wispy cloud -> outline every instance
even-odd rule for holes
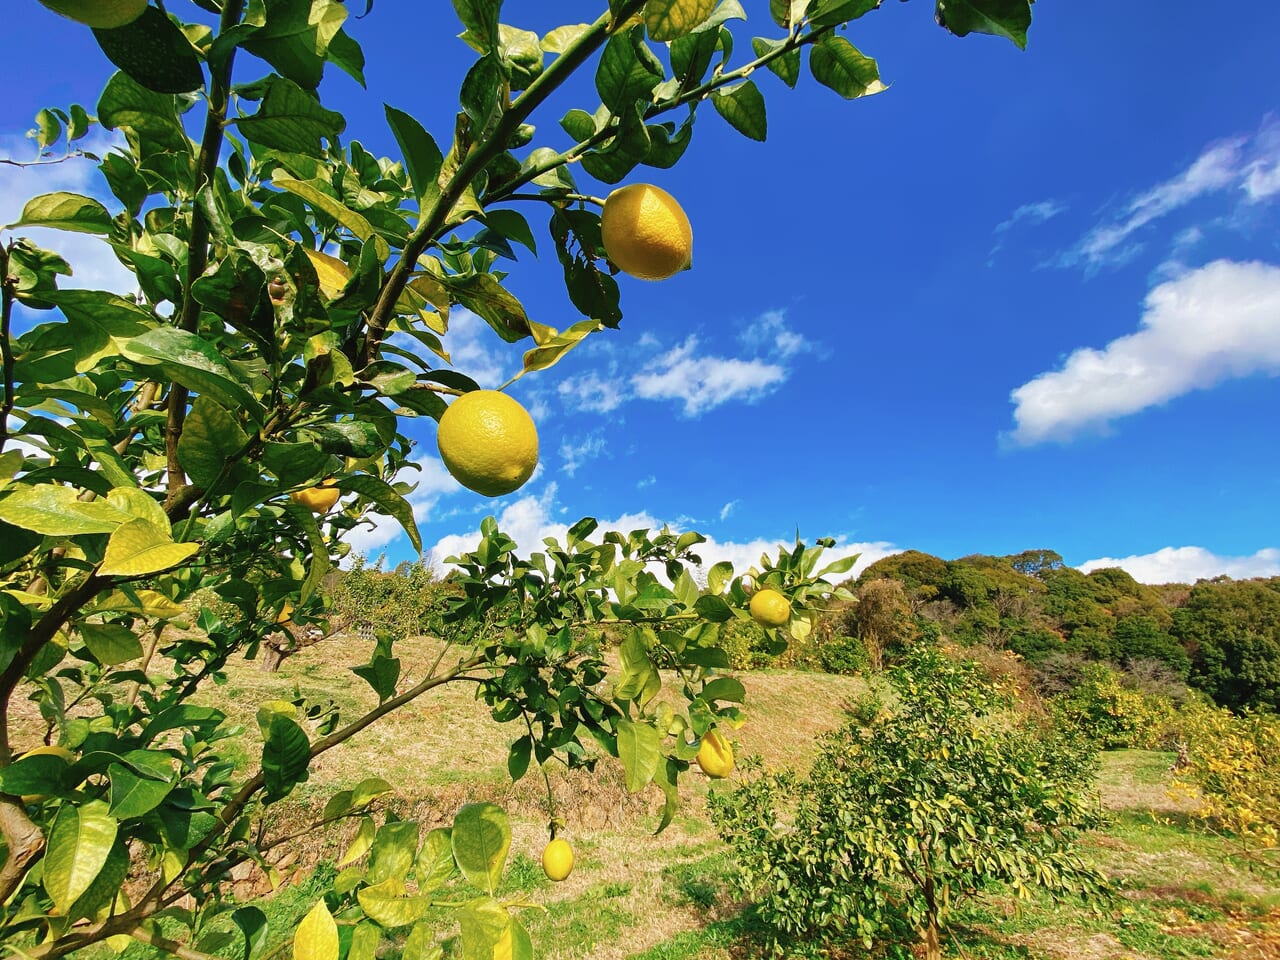
[[[1142,249],[1144,228],[1202,198],[1215,194],[1234,194],[1237,204],[1256,204],[1270,199],[1280,192],[1280,122],[1268,119],[1256,134],[1221,140],[1207,145],[1186,169],[1129,199],[1115,215],[1091,228],[1075,246],[1055,260],[1057,266],[1083,266],[1089,270],[1128,261]]]
[[[996,241],[988,255],[988,266],[992,263],[994,256],[1003,248],[1009,232],[1019,225],[1034,226],[1045,222],[1068,210],[1067,205],[1056,200],[1050,199],[1042,201],[1024,204],[1015,209],[1008,218],[996,225],[993,232],[996,236]]]
[[[1125,570],[1139,582],[1151,584],[1178,583],[1193,583],[1197,580],[1224,575],[1237,579],[1280,576],[1280,548],[1264,548],[1249,556],[1220,556],[1200,546],[1166,547],[1151,553],[1120,558],[1104,557],[1088,561],[1079,565],[1079,569],[1086,573],[1101,568],[1118,567]]]
[[[741,501],[738,498],[725,503],[721,509],[719,515],[720,520],[722,521],[727,519]]]
[[[1208,388],[1227,380],[1258,374],[1280,374],[1280,267],[1267,263],[1218,260],[1153,288],[1148,295],[1138,331],[1112,341],[1101,349],[1082,347],[1072,352],[1061,369],[1040,374],[1011,392],[1016,426],[1008,438],[1021,445],[1069,439],[1086,430],[1104,428],[1113,420],[1170,400],[1193,390]]]
[[[745,325],[739,336],[739,341],[750,349],[773,359],[784,360],[801,353],[815,351],[816,345],[788,326],[786,310],[776,309],[763,312],[756,320]]]
[[[627,398],[624,384],[616,379],[616,364],[612,376],[602,376],[594,371],[561,381],[557,387],[557,392],[565,407],[576,411],[598,413],[609,413],[621,406]]]
[[[603,430],[595,430],[583,436],[575,438],[566,437],[561,443],[559,451],[563,464],[563,470],[570,477],[574,476],[578,468],[588,461],[599,457],[607,450],[607,444]]]
[[[672,399],[682,401],[684,416],[693,417],[733,400],[757,401],[770,393],[787,379],[787,370],[779,364],[762,361],[720,357],[698,353],[698,339],[691,335],[679,346],[662,354],[648,363],[643,370],[630,378],[636,397],[655,400]]]
[[[405,469],[396,480],[417,485],[406,497],[412,509],[416,521],[421,524],[432,518],[433,512],[443,498],[461,492],[463,488],[452,477],[437,457],[425,456],[414,460],[419,469]],[[343,540],[351,546],[351,556],[358,554],[368,556],[392,543],[403,535],[403,530],[398,521],[388,516],[369,514],[364,522],[345,534]]]

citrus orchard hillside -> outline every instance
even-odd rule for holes
[[[465,802],[434,824],[395,816],[390,754],[360,770],[303,823],[273,816],[341,746],[362,740],[420,698],[460,684],[487,704],[513,780],[543,781],[550,838],[546,875],[567,877],[572,865],[549,771],[619,769],[629,795],[655,787],[657,831],[674,819],[695,766],[723,777],[734,764],[724,733],[741,723],[745,686],[728,672],[727,637],[749,624],[777,651],[812,634],[822,606],[849,596],[834,584],[854,560],[820,561],[831,540],[780,546],[747,571],[722,562],[700,569],[697,532],[603,531],[588,517],[526,557],[489,517],[474,548],[455,556],[433,659],[403,657],[386,623],[352,671],[372,692],[359,705],[279,690],[238,725],[216,690],[240,658],[264,656],[279,630],[324,630],[334,601],[327,587],[356,530],[372,516],[395,519],[418,551],[423,547],[412,507],[410,420],[437,420],[441,456],[460,481],[487,495],[517,489],[537,467],[538,439],[531,417],[501,392],[486,391],[450,357],[451,310],[465,307],[522,357],[517,377],[539,373],[623,319],[618,269],[656,280],[689,267],[693,232],[677,201],[648,185],[636,168],[677,165],[700,118],[762,140],[766,136],[765,73],[791,87],[805,62],[815,81],[849,100],[883,91],[876,63],[843,35],[877,0],[774,3],[751,19],[735,0],[609,0],[590,21],[534,32],[502,22],[499,0],[454,0],[459,28],[476,58],[458,82],[458,113],[434,135],[408,111],[383,109],[399,155],[379,158],[347,134],[347,117],[320,102],[329,66],[362,84],[366,54],[345,26],[360,5],[324,0],[198,0],[161,5],[46,3],[74,25],[20,0],[21,18],[47,16],[50,30],[88,30],[102,55],[99,82],[36,115],[34,141],[43,154],[65,147],[66,163],[95,162],[110,197],[61,190],[30,197],[0,237],[3,378],[0,711],[0,922],[7,946],[34,960],[133,942],[190,959],[209,956],[208,923],[229,917],[243,960],[264,957],[271,926],[261,906],[236,900],[233,879],[247,868],[277,878],[278,853],[311,832],[354,827],[349,846],[290,935],[297,960],[368,960],[390,948],[412,958],[441,957],[444,941],[467,957],[532,957],[526,914],[540,905],[504,887],[513,835],[509,814],[491,799]],[[568,299],[583,319],[555,328],[530,317],[505,280],[513,243],[536,249],[528,215],[546,216]],[[28,228],[98,238],[132,277],[116,291],[65,286],[77,264],[26,237]],[[936,21],[954,34],[989,33],[1025,45],[1030,0],[937,0]],[[554,124],[542,109],[555,91],[589,97]],[[423,57],[442,40],[402,23]],[[83,145],[96,130],[111,144],[100,156]]]

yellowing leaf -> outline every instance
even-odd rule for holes
[[[345,262],[328,254],[304,248],[303,251],[315,269],[322,293],[329,299],[334,299],[344,290],[351,276],[351,270]]]
[[[337,926],[324,901],[320,899],[300,923],[295,934],[293,954],[295,960],[339,960],[339,942]]]
[[[168,534],[145,519],[134,519],[120,526],[109,538],[100,572],[104,575],[134,576],[158,572],[178,565],[198,552],[200,546],[195,543],[174,543]]]
[[[129,612],[149,617],[168,618],[180,616],[186,612],[184,608],[159,592],[152,590],[116,590],[84,613]]]

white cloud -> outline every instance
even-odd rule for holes
[[[725,503],[720,511],[719,517],[722,521],[728,518],[735,508],[741,501],[737,499]]]
[[[567,438],[561,443],[559,452],[563,462],[563,469],[568,476],[572,477],[583,463],[601,456],[608,447],[602,430],[595,430],[575,440]]]
[[[428,519],[441,498],[460,492],[463,488],[447,471],[437,457],[425,456],[414,461],[421,470],[406,469],[397,476],[398,481],[416,484],[415,490],[406,496],[418,524]],[[403,535],[402,528],[397,520],[388,516],[369,514],[367,521],[346,534],[343,540],[351,546],[351,556],[358,554],[369,556],[382,549]]]
[[[1209,144],[1185,170],[1129,200],[1114,219],[1099,224],[1087,233],[1076,246],[1055,261],[1060,266],[1083,264],[1089,269],[1122,263],[1131,258],[1141,249],[1142,243],[1137,235],[1143,228],[1201,198],[1228,191],[1236,195],[1240,205],[1258,204],[1280,194],[1280,122],[1268,119],[1256,133]],[[1231,217],[1221,222],[1232,223]]]
[[[1226,380],[1260,374],[1280,375],[1280,267],[1259,262],[1239,263],[1220,259],[1153,288],[1147,296],[1139,331],[1114,340],[1102,349],[1083,347],[1073,351],[1060,370],[1044,372],[1011,392],[1016,426],[1009,439],[1027,445],[1050,440],[1065,440],[1085,430],[1103,428],[1112,420],[1165,402],[1193,390],[1209,388]]]
[[[642,371],[630,379],[636,395],[646,399],[677,399],[683,401],[685,416],[693,417],[735,399],[753,402],[767,395],[787,378],[787,372],[782,366],[757,360],[747,360],[697,355],[698,338],[690,336],[684,343],[649,362]]]
[[[813,343],[791,329],[786,322],[786,311],[781,309],[765,311],[754,321],[746,325],[738,337],[741,342],[754,350],[763,351],[770,356],[780,359],[786,359],[800,353],[813,351],[815,348]]]
[[[87,159],[73,158],[66,161],[21,167],[0,163],[0,226],[18,220],[27,200],[41,194],[63,191],[94,197],[115,213],[120,203],[112,197],[94,162]],[[72,277],[59,277],[59,285],[68,288],[103,289],[118,293],[128,293],[137,290],[136,279],[130,271],[122,266],[109,245],[98,236],[33,227],[19,227],[5,233],[28,237],[35,245],[58,252],[73,269]],[[34,155],[33,144],[21,137],[0,137],[0,156],[20,160]],[[85,149],[102,156],[112,148],[112,140],[100,137],[88,139],[81,144]]]
[[[992,264],[994,256],[1003,248],[1007,238],[1006,234],[1015,227],[1024,223],[1034,226],[1045,222],[1066,211],[1067,205],[1051,199],[1021,205],[1012,212],[1009,217],[995,226],[996,241],[988,255],[988,265]]]
[[[578,412],[609,413],[621,405],[627,398],[624,385],[614,378],[606,378],[593,371],[578,377],[571,377],[558,383],[557,392],[566,407]]]
[[[636,489],[639,490],[647,488],[655,484],[657,479],[655,475],[651,474],[639,479],[636,483]]]
[[[483,388],[497,388],[511,376],[504,372],[504,364],[509,358],[505,345],[484,320],[466,308],[456,307],[450,312],[449,329],[443,340],[444,348],[449,354],[454,368],[475,380]]]
[[[553,483],[541,497],[526,496],[508,505],[497,518],[500,530],[517,542],[521,556],[542,548],[544,537],[554,537],[562,541],[569,525],[553,520],[554,516],[562,512],[555,504],[556,487]],[[744,542],[710,539],[694,548],[704,570],[721,561],[729,560],[738,574],[757,566],[763,553],[776,558],[780,544],[789,550],[793,543],[786,536],[775,539],[761,537]],[[823,566],[854,554],[860,554],[858,562],[849,572],[832,578],[834,583],[854,575],[875,561],[899,551],[888,542],[853,542],[837,537],[837,544],[823,556]],[[446,536],[426,552],[433,567],[442,567],[446,557],[474,549],[480,540],[478,532]],[[593,538],[598,540],[604,531],[615,530],[625,533],[641,528],[660,529],[665,522],[646,512],[637,512],[602,521]],[[671,528],[678,533],[684,528],[681,524],[670,522]]]
[[[1086,573],[1100,568],[1121,567],[1140,582],[1151,584],[1176,583],[1193,583],[1197,580],[1224,575],[1237,579],[1280,576],[1280,549],[1274,548],[1261,549],[1251,556],[1238,557],[1217,555],[1200,546],[1166,547],[1151,553],[1120,558],[1103,557],[1080,564],[1079,569]]]

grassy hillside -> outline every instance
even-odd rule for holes
[[[532,775],[512,786],[506,773],[506,744],[515,729],[497,727],[467,685],[457,684],[427,696],[325,756],[313,767],[311,779],[275,808],[277,823],[295,823],[318,812],[331,793],[371,775],[382,776],[397,787],[388,808],[432,826],[450,820],[461,803],[483,799],[502,803],[512,815],[514,838],[506,892],[524,891],[547,909],[525,913],[540,958],[724,960],[755,955],[750,914],[729,892],[730,858],[704,816],[708,780],[691,773],[685,806],[670,829],[653,837],[661,798],[656,790],[629,797],[616,764],[606,760],[593,776],[553,771],[551,781],[579,861],[569,881],[554,886],[544,879],[536,860],[546,837],[548,815],[542,778]],[[1170,755],[1120,750],[1106,755],[1100,787],[1113,822],[1088,840],[1088,856],[1119,884],[1116,902],[1096,909],[1036,902],[1021,907],[997,890],[963,911],[951,951],[972,958],[1086,958],[1104,960],[1198,957],[1269,960],[1280,955],[1280,886],[1231,863],[1226,842],[1198,831],[1183,804],[1170,800],[1165,788]],[[747,674],[749,720],[735,735],[740,756],[758,752],[769,765],[804,766],[819,734],[839,723],[842,703],[861,689],[860,680],[830,675],[773,671]],[[261,747],[254,715],[259,702],[301,694],[315,701],[333,698],[349,716],[373,697],[348,669],[368,656],[363,642],[327,641],[290,659],[279,674],[261,673],[255,663],[236,662],[225,685],[210,687],[204,697],[229,712],[246,730],[238,745],[241,762],[255,761]],[[274,858],[286,884],[274,895],[261,872],[238,872],[236,892],[243,899],[262,895],[282,947],[294,924],[320,894],[305,878],[312,864],[329,871],[354,831],[354,824],[294,843]],[[415,641],[399,650],[408,679],[421,675],[436,653],[426,641]],[[135,944],[125,952],[129,960],[142,960],[148,949]],[[234,942],[220,951],[232,957]]]

